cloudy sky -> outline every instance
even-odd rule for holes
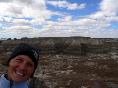
[[[12,38],[31,37],[29,38],[36,37],[61,37],[78,36],[82,36],[96,38],[118,38],[118,0],[0,0],[0,38]]]

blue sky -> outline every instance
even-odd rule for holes
[[[31,38],[36,37],[62,37],[79,36],[97,38],[118,38],[118,0],[0,0],[0,38],[18,38],[27,37]]]

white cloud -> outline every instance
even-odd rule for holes
[[[110,28],[112,22],[116,22],[118,21],[117,17],[118,18],[117,14],[118,12],[117,7],[118,5],[114,3],[114,0],[103,0],[100,4],[99,11],[96,12],[85,17],[76,19],[77,20],[73,20],[71,16],[66,15],[59,19],[59,23],[49,24],[51,26],[47,26],[46,30],[47,29],[52,29],[53,31],[58,30],[58,34],[60,30],[61,33],[61,30],[67,31],[65,33],[66,36],[77,35],[89,36],[94,37],[118,37],[118,31],[114,30]],[[64,0],[63,3],[57,3],[57,1],[53,1],[55,2],[51,2],[49,3],[55,6],[63,7],[67,5],[67,1],[66,4],[65,4]],[[118,1],[115,1],[117,4],[118,2]],[[56,30],[53,30],[54,29]]]
[[[70,3],[66,1],[47,1],[47,3],[54,6],[63,8],[67,8],[69,10],[84,9],[86,5],[86,4],[81,3],[83,4],[71,3]]]
[[[4,26],[5,30],[1,29],[0,32],[0,37],[5,37],[3,36],[10,37],[8,36],[19,38],[24,37],[28,37],[51,36],[80,36],[99,37],[118,37],[118,30],[113,30],[115,29],[110,28],[112,22],[118,22],[118,15],[117,17],[118,11],[118,1],[116,0],[102,0],[99,6],[99,11],[96,12],[81,18],[75,19],[73,19],[72,15],[70,15],[65,12],[51,11],[47,9],[45,0],[0,0],[0,19],[1,25],[3,22],[3,26],[5,24],[11,25],[9,26]],[[51,5],[56,6],[70,10],[84,9],[86,6],[86,4],[68,3],[70,2],[64,1],[48,1],[47,3]],[[48,20],[54,15],[56,15],[60,17],[56,21]],[[35,25],[40,25],[43,26],[39,29],[32,26]],[[28,18],[31,18],[29,21]]]
[[[10,0],[0,0],[0,2],[10,2]]]
[[[38,37],[39,33],[39,31],[35,29],[32,29],[32,27],[26,26],[13,26],[8,29],[1,30],[0,35],[0,37],[5,36],[8,38],[11,36],[12,38],[16,38],[29,37],[29,38]]]
[[[90,16],[93,17],[98,18],[107,17],[112,17],[117,16],[118,12],[118,1],[116,0],[103,0],[100,4],[100,11],[99,11],[94,14]]]
[[[31,23],[29,20],[23,19],[14,19],[12,22],[12,24],[18,26],[16,25],[22,26],[27,25],[28,26],[29,25],[30,27]]]
[[[118,22],[118,15],[117,17],[118,11],[118,1],[114,0],[103,0],[100,4],[100,10],[95,13],[91,14],[84,18],[80,19],[77,21],[80,26],[81,29],[80,30],[84,28],[84,30],[87,34],[88,36],[95,37],[118,37],[118,31],[111,28],[110,26],[112,26],[112,22]],[[83,34],[85,34],[84,32]]]
[[[75,3],[73,4],[69,4],[68,8],[67,9],[71,10],[80,9],[84,9],[86,6],[86,4],[81,4],[79,5]]]
[[[58,19],[58,21],[62,22],[60,21],[67,21],[65,22],[69,21],[68,22],[72,20],[72,16],[66,15],[67,16],[63,16],[63,17]]]
[[[103,0],[101,4],[100,5],[100,9],[105,12],[107,12],[110,14],[111,13],[118,13],[118,1],[116,0]],[[108,13],[106,13],[106,14],[107,14]]]
[[[44,20],[50,16],[50,14],[48,15],[46,14],[50,11],[46,9],[45,0],[32,0],[34,1],[30,0],[10,0],[12,1],[6,0],[6,2],[2,2],[1,0],[0,5],[0,13],[1,15],[5,15],[19,17],[32,17],[36,19],[44,19]],[[8,1],[10,2],[7,2]],[[29,3],[31,4],[28,4]]]

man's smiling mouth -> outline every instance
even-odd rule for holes
[[[16,74],[21,76],[25,76],[26,75],[18,71],[15,71]]]

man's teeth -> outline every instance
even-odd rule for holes
[[[19,76],[23,76],[23,74],[17,71],[16,70],[16,74],[21,75]]]

